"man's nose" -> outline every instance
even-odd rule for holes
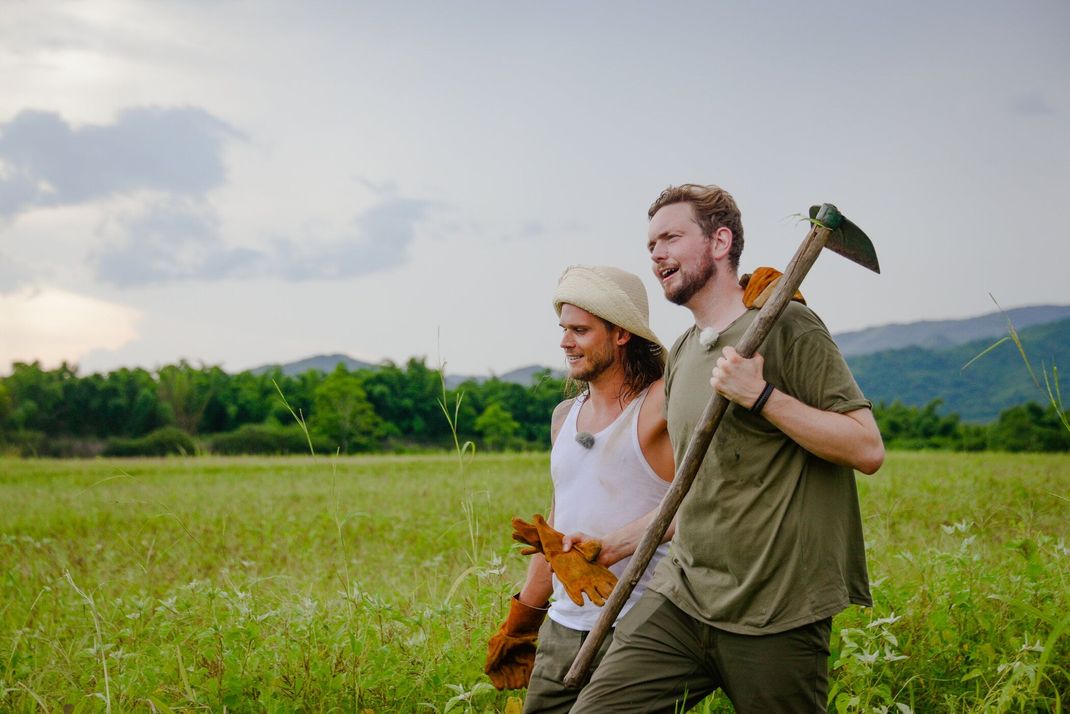
[[[663,241],[657,241],[654,245],[650,253],[651,259],[653,262],[658,263],[662,261],[667,257]]]
[[[563,332],[559,347],[563,348],[568,348],[573,345],[573,341],[570,334],[567,330]]]

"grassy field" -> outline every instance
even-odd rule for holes
[[[479,455],[462,468],[455,457],[413,457],[44,461],[0,460],[0,711],[517,711],[523,693],[498,693],[481,674],[486,641],[502,617],[527,563],[512,547],[508,518],[548,509],[547,455]],[[1070,457],[892,453],[878,476],[859,478],[876,607],[850,609],[835,619],[832,664],[832,711],[1063,711],[1070,685]],[[732,711],[722,696],[701,703],[697,711]]]

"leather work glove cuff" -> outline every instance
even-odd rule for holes
[[[532,607],[522,602],[519,598],[519,592],[511,597],[509,612],[501,629],[503,633],[515,636],[533,633],[537,633],[543,622],[549,610],[549,602],[545,603],[543,607]]]
[[[527,686],[533,670],[539,629],[549,608],[537,608],[529,606],[520,601],[518,595],[514,595],[510,603],[510,608],[506,620],[488,642],[488,651],[484,669],[496,689],[520,689]]]

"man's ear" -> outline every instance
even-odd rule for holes
[[[632,334],[623,328],[617,327],[616,330],[615,343],[618,347],[622,347],[628,343],[632,337]]]
[[[723,259],[729,255],[734,240],[734,236],[730,228],[723,226],[716,229],[710,237],[710,244],[711,256],[716,260]]]

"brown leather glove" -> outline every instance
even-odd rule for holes
[[[505,621],[488,642],[488,652],[484,670],[497,689],[519,689],[527,687],[534,664],[538,632],[547,612],[547,607],[535,608],[522,603],[515,594],[511,600],[509,612]]]
[[[521,555],[531,555],[537,553],[544,553],[541,537],[537,526],[533,523],[529,523],[518,517],[513,517],[512,523],[514,530],[512,538],[521,543],[528,545],[530,547],[519,550]],[[601,542],[596,539],[592,539],[581,543],[573,544],[572,549],[580,552],[588,562],[594,562],[601,550]],[[553,530],[547,523],[546,527],[561,537],[563,543],[563,536],[560,532]],[[536,514],[533,519],[544,519],[540,514]]]
[[[744,275],[740,280],[740,285],[744,288],[743,303],[748,308],[761,308],[771,296],[782,273],[774,268],[762,266],[757,269],[752,273]],[[792,299],[805,305],[806,303],[800,291],[796,290]]]
[[[511,520],[514,531],[512,535],[512,539],[530,546],[520,550],[520,554],[525,555],[530,555],[543,552],[542,545],[538,530],[534,524],[529,523],[518,517],[515,517]]]
[[[601,543],[593,539],[573,546],[569,551],[563,551],[563,534],[550,526],[541,514],[534,514],[534,526],[538,533],[543,554],[572,601],[579,606],[584,606],[583,594],[587,595],[591,602],[599,606],[604,605],[605,601],[617,581],[616,576],[605,567],[594,562],[601,549]]]

